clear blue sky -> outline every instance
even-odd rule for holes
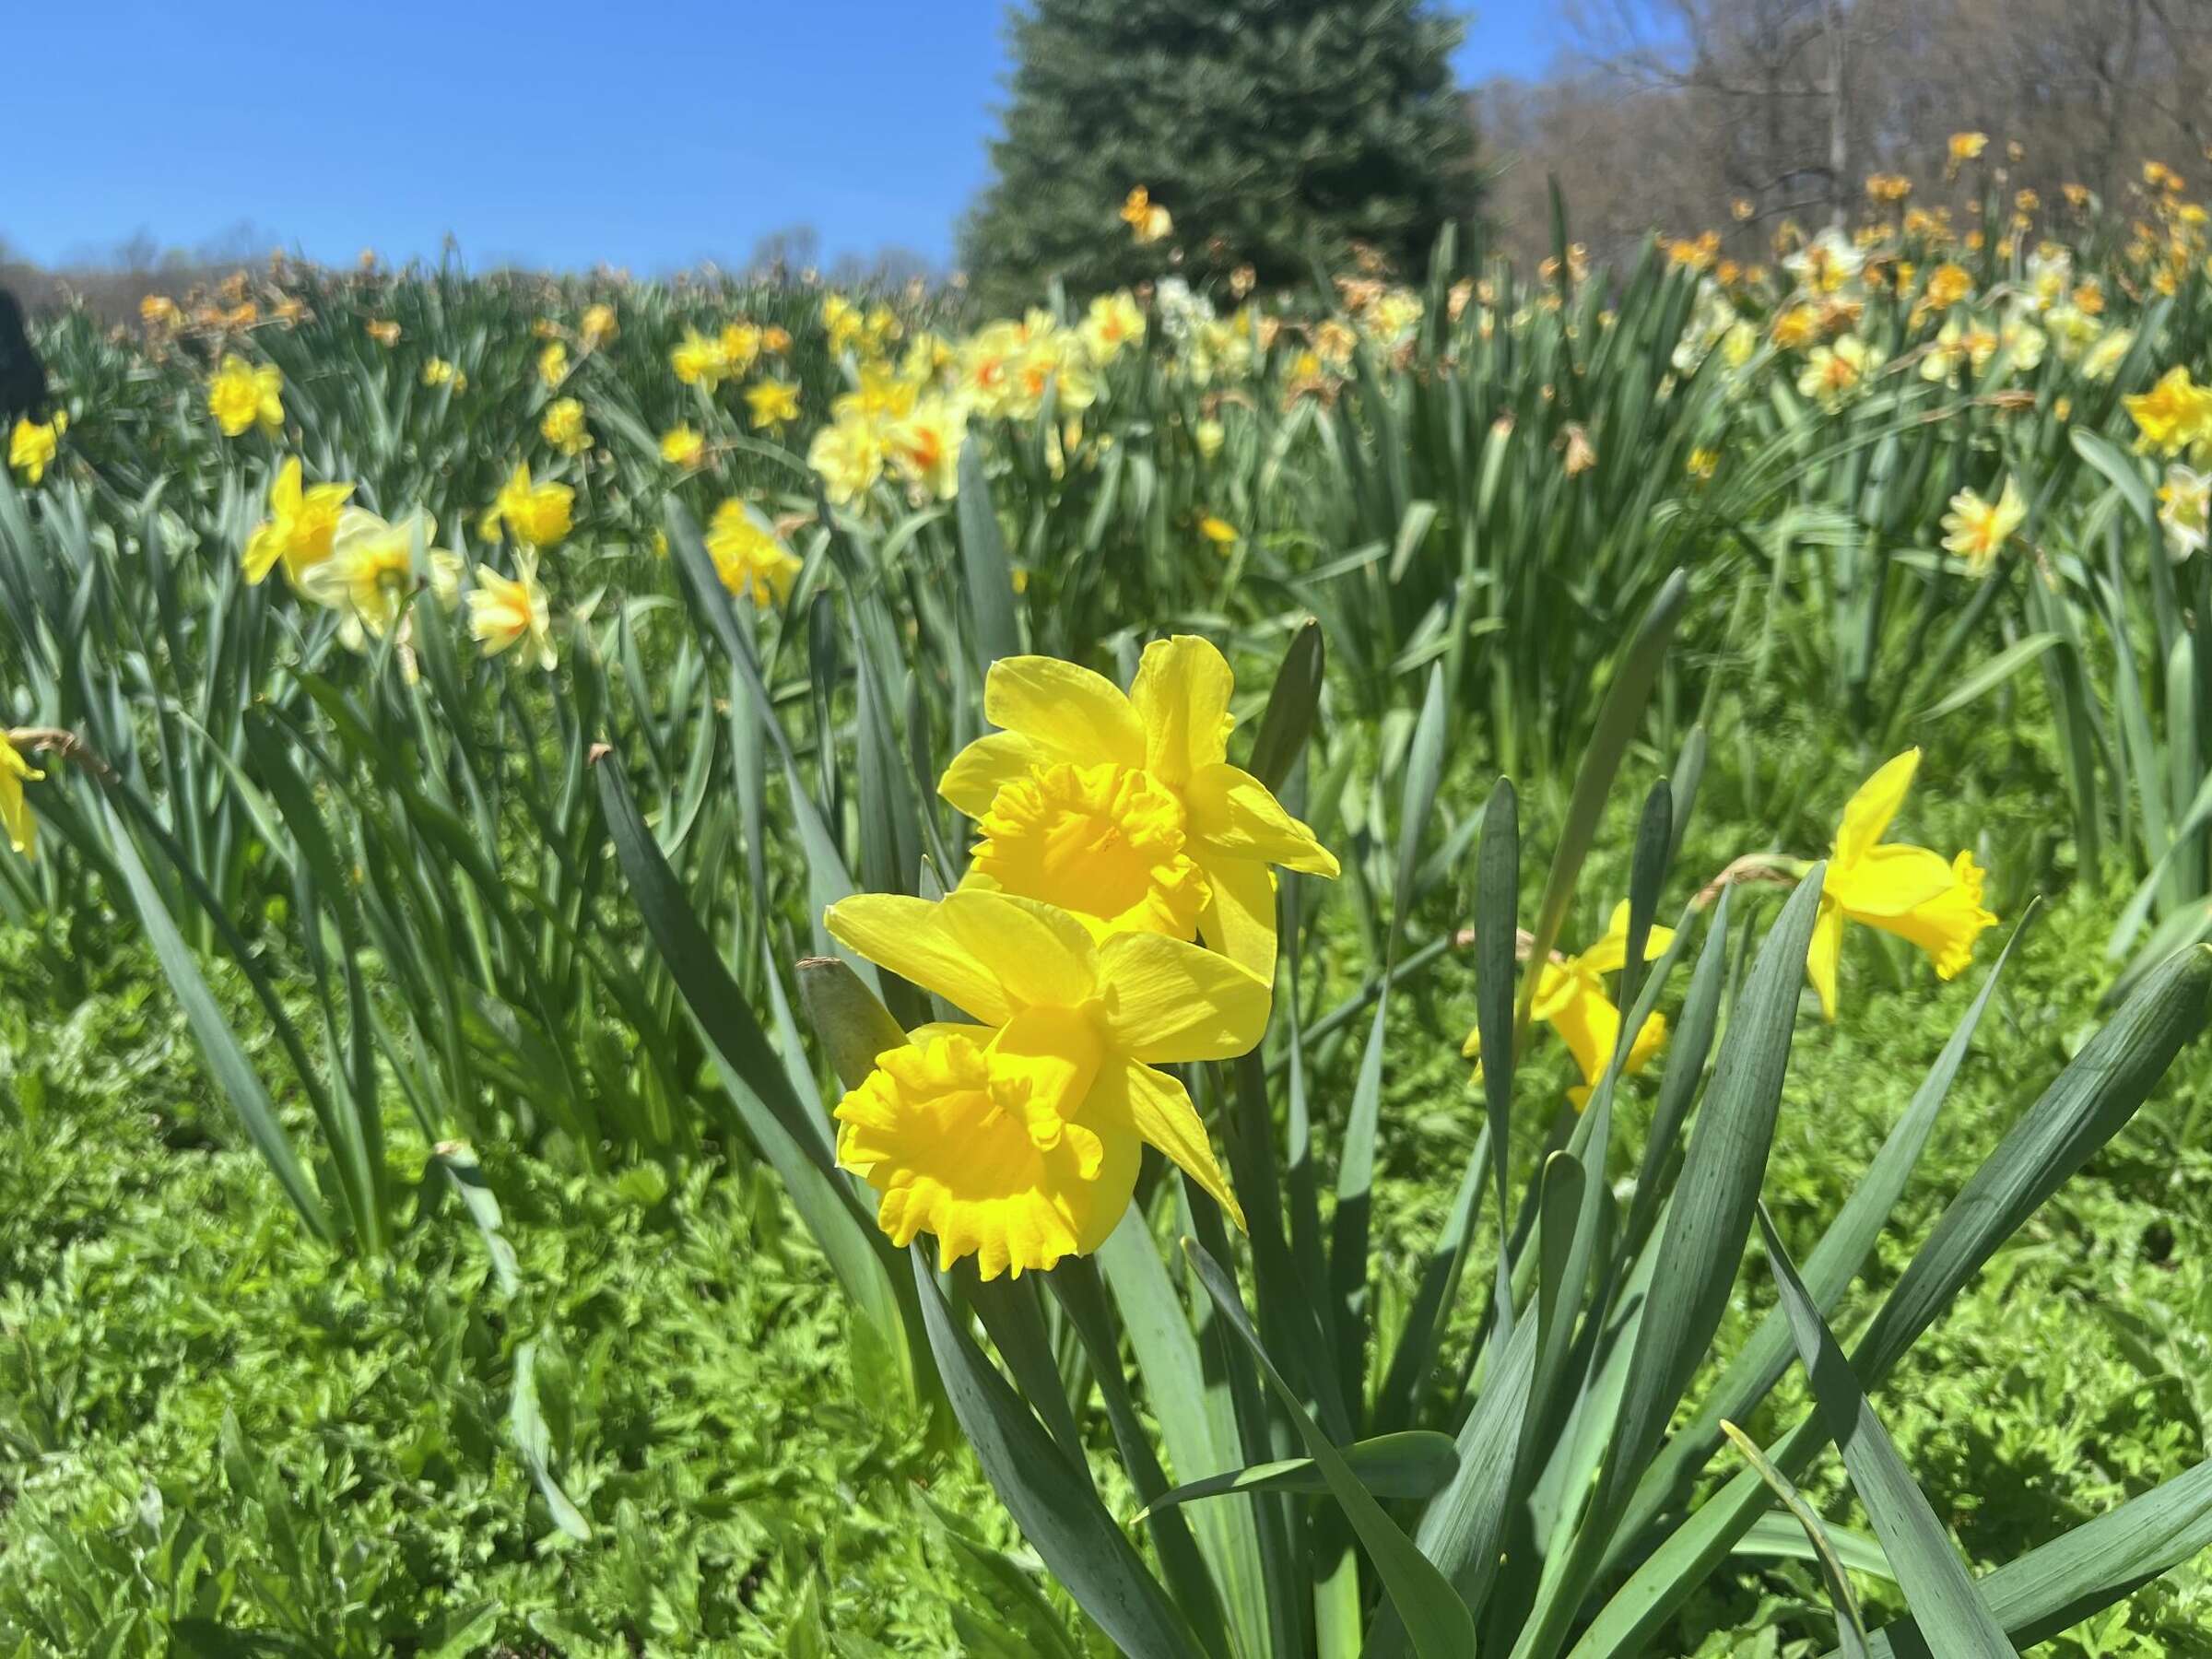
[[[959,215],[983,182],[1006,63],[1001,0],[687,0],[629,7],[571,1],[385,0],[340,6],[320,0],[245,11],[121,0],[63,6],[26,2],[6,23],[9,78],[10,176],[0,196],[0,242],[43,264],[103,253],[141,230],[160,245],[285,245],[335,262],[371,245],[391,258],[436,253],[450,230],[472,265],[512,259],[550,266],[626,264],[642,275],[712,258],[741,260],[762,233],[804,222],[818,228],[825,259],[896,244],[946,261]],[[1495,0],[1467,16],[1461,78],[1540,72],[1561,41],[1554,6]]]

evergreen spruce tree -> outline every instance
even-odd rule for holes
[[[1002,307],[1033,300],[1055,275],[1077,295],[1159,276],[1172,249],[1194,282],[1249,263],[1266,286],[1304,282],[1315,259],[1342,269],[1355,242],[1378,250],[1400,274],[1418,275],[1441,226],[1473,210],[1477,193],[1472,127],[1448,64],[1460,27],[1423,0],[1030,0],[1010,23],[1016,64],[1003,136],[992,146],[997,176],[964,225],[962,259],[985,303]],[[1174,219],[1165,241],[1140,246],[1118,213],[1128,191],[1141,185]]]

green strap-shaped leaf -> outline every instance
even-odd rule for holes
[[[1389,1602],[1403,1621],[1416,1651],[1426,1659],[1465,1659],[1475,1648],[1473,1618],[1453,1587],[1384,1512],[1335,1445],[1331,1444],[1262,1347],[1234,1285],[1218,1261],[1187,1237],[1183,1243],[1204,1287],[1226,1323],[1245,1344],[1373,1562]]]
[[[1983,1596],[2018,1646],[2031,1646],[2069,1629],[2212,1546],[2212,1460],[1995,1569],[1977,1583]],[[1941,1659],[1914,1619],[1908,1617],[1875,1633],[1868,1643],[1872,1659]]]
[[[1383,1499],[1424,1499],[1441,1489],[1456,1469],[1459,1460],[1452,1438],[1432,1430],[1406,1430],[1373,1437],[1341,1449],[1345,1462],[1370,1493]],[[1132,1526],[1171,1507],[1200,1499],[1242,1492],[1273,1491],[1324,1493],[1330,1490],[1325,1474],[1312,1457],[1299,1457],[1253,1465],[1177,1486],[1160,1494],[1130,1518]]]
[[[1852,1357],[1861,1382],[1875,1387],[1994,1252],[2041,1203],[2132,1118],[2184,1043],[2202,1030],[2212,983],[2212,947],[2196,947],[2163,963],[2091,1040],[2016,1124],[1953,1202],[1899,1280]],[[1643,1652],[1653,1633],[1712,1571],[1770,1500],[1758,1475],[1747,1471],[1706,1500],[1643,1560],[1600,1610],[1570,1652],[1569,1659],[1609,1659]],[[1822,1423],[1817,1416],[1804,1418],[1767,1453],[1775,1465],[1795,1479],[1827,1441]]]
[[[2000,952],[1970,1006],[1841,1211],[1837,1214],[1805,1265],[1805,1280],[1818,1308],[1826,1317],[1868,1258],[1911,1177],[2006,966],[2036,913],[2032,905]],[[1671,1438],[1634,1494],[1618,1542],[1626,1544],[1662,1510],[1686,1496],[1685,1489],[1718,1443],[1723,1418],[1743,1418],[1763,1400],[1787,1368],[1793,1347],[1785,1312],[1774,1309],[1727,1364],[1693,1421]]]
[[[964,445],[959,463],[958,520],[965,595],[976,642],[979,672],[985,672],[994,661],[1021,653],[1013,599],[1012,573],[984,469],[982,445]]]
[[[1919,1623],[1946,1659],[2018,1659],[2017,1651],[1977,1589],[1959,1552],[1908,1471],[1893,1441],[1875,1413],[1850,1363],[1805,1288],[1762,1203],[1757,1215],[1768,1255],[1818,1409],[1840,1449],[1853,1483]],[[1759,1471],[1772,1484],[1762,1458]]]
[[[1254,737],[1246,770],[1270,791],[1278,793],[1309,739],[1324,683],[1324,641],[1320,622],[1310,617],[1297,629],[1286,652]]]
[[[1124,1652],[1171,1659],[1201,1659],[1202,1652],[1187,1622],[1150,1574],[1083,1474],[1074,1469],[1024,1401],[982,1352],[947,1301],[926,1256],[919,1247],[911,1255],[923,1323],[951,1406],[983,1470],[1022,1533],[1076,1602]]]
[[[878,1234],[835,1164],[820,1123],[794,1094],[788,1074],[696,915],[640,814],[614,758],[607,755],[595,767],[609,834],[649,932],[666,964],[696,1027],[704,1038],[744,1129],[776,1170],[806,1224],[887,1352],[903,1357],[909,1350],[909,1328]]]
[[[1557,943],[1583,865],[1594,840],[1618,768],[1641,721],[1646,703],[1688,594],[1688,575],[1677,570],[1662,584],[1622,657],[1584,752],[1538,911],[1529,959],[1541,962]],[[1517,1028],[1524,1030],[1531,1018],[1538,975],[1529,974],[1523,981],[1515,1015]]]
[[[1795,1485],[1766,1458],[1759,1444],[1732,1422],[1723,1421],[1722,1430],[1770,1488],[1798,1526],[1827,1586],[1837,1619],[1840,1659],[1868,1659],[1867,1636],[1864,1619],[1845,1571],[1845,1564],[1823,1520]]]
[[[213,1076],[254,1144],[302,1219],[324,1241],[335,1241],[337,1232],[317,1190],[299,1160],[265,1088],[216,1002],[188,947],[154,887],[130,835],[111,804],[101,802],[112,855],[127,886],[146,933]]]
[[[511,1398],[510,1427],[518,1450],[559,1530],[580,1542],[591,1537],[591,1524],[563,1491],[554,1472],[551,1437],[541,1408],[536,1381],[536,1341],[525,1341],[516,1352]]]
[[[1730,1295],[1749,1232],[1759,1188],[1764,1174],[1793,1037],[1810,936],[1820,897],[1824,866],[1815,865],[1793,894],[1762,947],[1722,1043],[1667,1214],[1660,1250],[1667,1270],[1653,1280],[1652,1300],[1639,1329],[1630,1382],[1594,1509],[1601,1525],[1608,1525],[1649,1460],[1698,1367],[1704,1362]]]

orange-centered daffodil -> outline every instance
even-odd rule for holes
[[[1187,939],[1194,934],[1271,983],[1276,940],[1272,865],[1334,877],[1339,864],[1256,778],[1226,761],[1233,675],[1222,653],[1202,638],[1180,636],[1147,645],[1127,694],[1094,671],[1036,655],[1002,659],[991,667],[985,685],[985,717],[1004,730],[978,738],[955,758],[940,781],[940,794],[976,821],[982,837],[962,887],[1016,893],[1068,909],[1095,936],[1131,928]]]
[[[1187,1091],[1156,1064],[1236,1057],[1257,1043],[1269,1015],[1270,987],[1237,963],[1190,943],[1149,933],[1119,933],[1101,940],[1063,910],[1032,900],[986,891],[957,891],[935,902],[893,895],[858,895],[830,907],[828,930],[849,948],[946,999],[979,1023],[926,1025],[877,1057],[877,1068],[838,1104],[838,1161],[879,1192],[878,1226],[901,1247],[924,1231],[935,1236],[941,1266],[972,1253],[983,1278],[1041,1268],[1100,1247],[1128,1207],[1145,1144],[1164,1152],[1242,1226],[1244,1220]]]

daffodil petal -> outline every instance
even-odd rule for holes
[[[1133,1063],[1102,1072],[1094,1093],[1104,1096],[1118,1090],[1124,1103],[1128,1120],[1142,1141],[1159,1149],[1216,1200],[1240,1230],[1246,1230],[1246,1219],[1215,1154],[1204,1124],[1183,1086],[1171,1076],[1142,1064]]]
[[[1893,820],[1912,782],[1922,753],[1916,747],[1888,760],[1861,785],[1845,806],[1838,830],[1831,865],[1850,865],[1871,851]]]
[[[1201,865],[1210,886],[1210,899],[1198,922],[1200,935],[1207,946],[1251,971],[1269,985],[1273,983],[1277,935],[1275,879],[1265,861],[1216,855],[1206,859]]]
[[[984,700],[985,716],[993,724],[1025,736],[1053,752],[1054,758],[1087,763],[1107,760],[1133,768],[1144,765],[1145,732],[1125,695],[1102,676],[1070,663],[1041,655],[1002,658],[987,673]]]
[[[1612,924],[1601,938],[1574,959],[1578,966],[1591,972],[1603,974],[1619,971],[1625,965],[1627,958],[1627,904],[1624,900],[1615,912]],[[1648,929],[1643,956],[1645,962],[1656,961],[1665,955],[1674,937],[1674,930],[1655,924]]]
[[[1825,891],[1820,900],[1808,947],[1806,974],[1817,993],[1825,1020],[1834,1022],[1837,1006],[1837,979],[1844,920],[1842,906]]]
[[[1537,988],[1532,999],[1532,1018],[1547,1022],[1583,987],[1583,982],[1576,973],[1561,964],[1547,960],[1538,971]]]
[[[1571,1052],[1585,1082],[1594,1082],[1609,1061],[1618,1039],[1621,1022],[1620,1013],[1594,980],[1584,981],[1578,978],[1570,994],[1561,997],[1548,1019]]]
[[[824,922],[831,935],[856,953],[941,996],[988,1026],[1004,1026],[1022,1008],[1034,1006],[1073,1008],[1084,1005],[1093,994],[1096,966],[1088,935],[1077,922],[1057,909],[1004,894],[961,891],[935,902],[900,895],[859,894],[830,906]]]
[[[1902,842],[1874,846],[1852,865],[1831,864],[1824,888],[1852,918],[1871,924],[1906,914],[1947,893],[1956,882],[1952,865],[1932,850]]]
[[[1192,839],[1206,850],[1236,857],[1256,858],[1297,871],[1334,877],[1340,872],[1336,858],[1320,844],[1310,828],[1288,814],[1258,778],[1226,763],[1217,763],[1196,771],[1184,787]]]
[[[1228,708],[1233,690],[1233,672],[1220,652],[1208,641],[1196,636],[1180,635],[1146,645],[1128,698],[1145,732],[1147,770],[1172,786],[1180,786],[1195,772],[1225,760],[1228,736],[1234,724]]]
[[[1968,852],[1961,851],[1947,870],[1948,878],[1941,890],[1911,908],[1892,914],[1858,916],[1868,924],[1909,940],[1927,954],[1942,980],[1953,979],[1971,963],[1975,941],[1983,931],[1996,924],[1997,917],[1981,905],[1983,876]]]
[[[1099,982],[1107,1025],[1118,1047],[1135,1059],[1154,1063],[1233,1058],[1253,1049],[1265,1030],[1271,1004],[1271,986],[1244,966],[1198,946],[1159,935],[1129,933],[1113,935],[1098,948]]]
[[[1057,906],[1014,895],[986,892],[955,892],[939,902],[955,937],[971,958],[987,967],[1017,1006],[1079,1007],[1097,994],[1102,976],[1100,962],[1089,934],[1077,920]]]
[[[1024,779],[1034,770],[1053,764],[1057,757],[1050,750],[1021,734],[1008,731],[988,734],[971,742],[953,759],[938,782],[938,794],[970,818],[980,819],[988,810],[999,789],[1007,782]]]

